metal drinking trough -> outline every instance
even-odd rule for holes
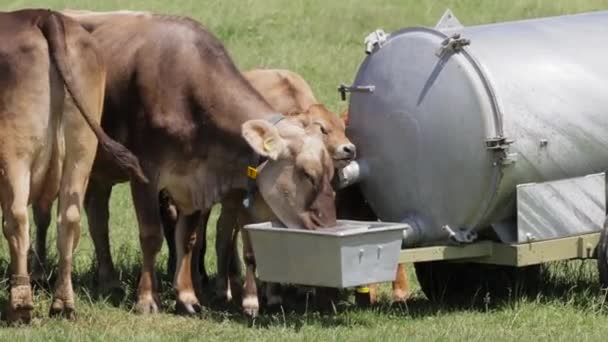
[[[606,180],[603,172],[608,168],[608,44],[608,11],[467,27],[463,27],[451,12],[447,11],[434,29],[418,27],[406,28],[390,34],[378,29],[365,39],[366,56],[359,69],[353,85],[339,87],[343,97],[350,91],[348,135],[357,147],[360,158],[341,173],[343,187],[357,182],[367,202],[381,220],[406,223],[400,262],[415,262],[420,282],[428,296],[434,283],[446,282],[445,260],[466,260],[468,269],[480,271],[479,263],[522,267],[557,260],[593,257],[606,213]],[[605,259],[605,249],[598,256]]]
[[[390,281],[394,279],[401,248],[401,237],[405,224],[390,224],[378,222],[370,222],[339,220],[337,226],[332,228],[316,230],[287,229],[278,224],[269,222],[247,225],[246,228],[249,233],[256,258],[258,276],[261,280],[280,283],[290,283],[313,286],[344,288],[378,282]]]

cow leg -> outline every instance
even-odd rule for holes
[[[32,280],[35,282],[43,283],[46,277],[47,255],[47,251],[46,244],[48,228],[49,228],[51,220],[51,208],[47,206],[35,204],[37,205],[33,205],[33,216],[36,229],[36,237],[35,246],[30,259],[30,263],[32,268]]]
[[[62,184],[59,196],[58,211],[58,228],[57,245],[59,252],[59,269],[53,297],[53,301],[50,310],[50,316],[62,315],[70,319],[75,319],[75,305],[71,274],[72,270],[73,253],[77,246],[79,241],[81,228],[80,223],[85,190],[87,186],[89,168],[72,164],[69,160],[69,155],[66,161],[65,176],[65,180]],[[92,165],[92,160],[87,164]]]
[[[175,265],[176,259],[175,252],[175,228],[179,214],[175,205],[171,201],[169,196],[163,189],[159,193],[159,202],[160,214],[164,236],[167,243],[168,250],[167,271],[168,275],[173,278],[175,274]]]
[[[393,295],[393,302],[404,302],[408,299],[409,295],[409,284],[406,271],[406,264],[398,264],[395,280],[392,285]]]
[[[177,259],[176,268],[176,272],[174,280],[174,287],[176,291],[176,311],[181,314],[194,314],[201,311],[201,307],[194,290],[192,270],[192,263],[193,251],[196,241],[197,229],[200,225],[202,217],[208,217],[208,211],[202,216],[200,212],[196,212],[190,215],[181,214],[178,219],[175,238],[176,244],[176,255]]]
[[[209,280],[204,264],[204,260],[206,248],[206,238],[207,224],[211,211],[210,209],[200,216],[199,221],[199,226],[195,228],[195,242],[192,248],[192,252],[191,273],[193,277],[193,283],[196,290],[202,289],[203,285],[207,285]]]
[[[246,267],[244,284],[243,289],[243,293],[242,306],[245,313],[251,317],[256,317],[259,311],[259,300],[257,290],[256,279],[255,275],[256,269],[256,264],[248,232],[242,229],[241,234],[243,245],[243,255]]]
[[[220,216],[217,223],[216,249],[217,261],[217,278],[216,289],[218,296],[226,301],[232,300],[231,281],[239,275],[234,273],[233,264],[239,265],[238,252],[233,239],[234,235],[243,216],[241,212],[243,210],[242,203],[242,194],[234,192],[223,198]],[[237,272],[240,273],[240,267]]]
[[[160,304],[157,289],[155,270],[155,261],[163,243],[162,234],[161,221],[159,213],[158,192],[155,181],[145,185],[132,179],[131,184],[131,190],[139,226],[139,232],[140,244],[143,254],[143,263],[138,288],[138,297],[135,309],[137,312],[145,314],[158,312]]]
[[[192,253],[192,258],[191,273],[193,278],[192,280],[197,298],[203,298],[203,287],[208,285],[209,279],[204,266],[204,258],[206,247],[206,238],[207,224],[211,212],[210,210],[201,216],[199,226],[194,229],[198,229],[198,231]]]
[[[98,291],[103,294],[107,294],[121,289],[121,284],[113,263],[109,241],[109,203],[112,189],[112,185],[100,182],[92,179],[86,191],[85,202],[86,213],[88,220],[90,233],[94,246],[97,265],[97,275]]]
[[[28,213],[27,209],[30,185],[30,173],[27,167],[18,167],[17,162],[12,165],[6,165],[5,169],[0,168],[0,189],[3,218],[3,232],[9,247],[11,260],[10,265],[10,271],[11,275],[9,300],[7,312],[7,317],[10,322],[30,322],[33,308],[32,291],[27,266],[27,256],[30,243]]]

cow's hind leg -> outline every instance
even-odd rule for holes
[[[102,294],[121,293],[122,287],[113,263],[109,241],[109,203],[112,189],[112,185],[100,182],[93,179],[90,182],[86,191],[85,200],[85,206],[89,225],[89,229],[94,245],[95,253],[97,264],[97,280],[98,286],[97,290]]]
[[[68,100],[66,106],[63,119],[65,144],[65,154],[59,192],[57,223],[58,230],[57,239],[57,246],[59,253],[59,259],[58,270],[50,312],[51,316],[61,315],[69,319],[75,319],[75,305],[72,278],[73,254],[79,242],[81,228],[80,224],[85,193],[96,152],[96,139],[92,132],[86,125],[72,102]]]
[[[177,222],[175,239],[176,243],[176,272],[174,280],[174,285],[177,297],[176,307],[176,311],[181,314],[194,314],[201,311],[201,307],[196,295],[194,288],[192,273],[192,263],[193,251],[196,241],[196,231],[201,222],[201,217],[208,217],[208,214],[202,216],[200,212],[196,212],[190,215],[180,215]]]
[[[28,323],[31,319],[33,307],[32,291],[27,266],[27,257],[30,244],[28,214],[27,209],[30,185],[30,173],[27,167],[17,162],[13,162],[11,166],[0,167],[0,189],[3,218],[3,233],[8,242],[10,253],[10,271],[11,275],[9,300],[7,312],[7,317],[10,322],[21,322]]]
[[[47,245],[46,247],[47,234],[51,221],[51,206],[35,204],[33,207],[33,216],[36,229],[36,236],[34,248],[31,254],[30,260],[30,264],[32,268],[32,280],[40,286],[45,283],[47,274],[46,270],[47,264]]]
[[[62,184],[59,196],[58,217],[58,226],[57,245],[59,252],[59,264],[58,277],[56,281],[54,293],[50,311],[50,316],[62,315],[69,319],[75,319],[75,304],[71,273],[72,273],[73,253],[78,244],[80,236],[80,223],[83,199],[87,181],[87,172],[90,168],[73,167],[68,158],[65,171],[65,177]]]
[[[157,287],[155,271],[155,265],[156,257],[160,250],[163,242],[160,214],[159,213],[158,192],[156,182],[151,182],[145,185],[132,179],[131,186],[134,206],[136,211],[139,227],[139,232],[140,244],[143,254],[143,262],[142,269],[138,286],[138,296],[135,310],[143,314],[158,313],[160,302],[157,291]]]

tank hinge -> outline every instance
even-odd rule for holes
[[[390,36],[381,29],[378,29],[373,32],[367,35],[365,39],[364,38],[365,52],[366,54],[370,54],[381,48],[388,38]]]
[[[510,144],[511,144],[515,141],[502,136],[498,136],[500,137],[494,137],[486,139],[486,145],[487,149],[492,150],[506,150]]]
[[[486,148],[491,151],[496,152],[498,156],[497,161],[494,165],[508,165],[514,163],[516,160],[517,154],[513,153],[508,153],[508,147],[515,141],[504,137],[500,136],[486,139]]]
[[[443,58],[446,54],[451,53],[456,53],[462,51],[463,47],[470,45],[470,40],[463,37],[458,33],[446,38],[442,41],[441,46],[436,53],[439,58]]]
[[[341,84],[338,88],[341,98],[342,102],[346,100],[346,93],[349,92],[356,92],[373,93],[375,90],[375,86],[373,85],[350,86],[344,85],[346,84]]]

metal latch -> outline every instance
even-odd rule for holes
[[[436,53],[437,56],[441,58],[448,53],[454,53],[462,51],[463,47],[470,45],[470,40],[465,38],[461,37],[460,33],[457,33],[443,40],[439,49]]]
[[[382,29],[378,29],[373,32],[367,35],[365,39],[364,38],[365,52],[366,54],[370,54],[377,49],[381,48],[388,38],[389,35],[385,33]]]
[[[338,88],[338,90],[341,96],[342,101],[346,101],[346,93],[349,92],[357,92],[372,93],[375,91],[375,87],[376,86],[372,85],[348,86],[344,84],[341,84]]]
[[[495,137],[486,139],[486,148],[489,150],[501,150],[503,151],[507,149],[509,145],[513,143],[515,141],[513,140],[505,138],[507,137],[500,136],[499,137]]]
[[[507,151],[508,147],[515,141],[504,137],[500,136],[496,137],[490,138],[486,140],[486,148],[489,150],[497,153],[497,159],[494,163],[494,167],[499,165],[506,166],[515,163],[518,157],[518,153],[508,153]]]

